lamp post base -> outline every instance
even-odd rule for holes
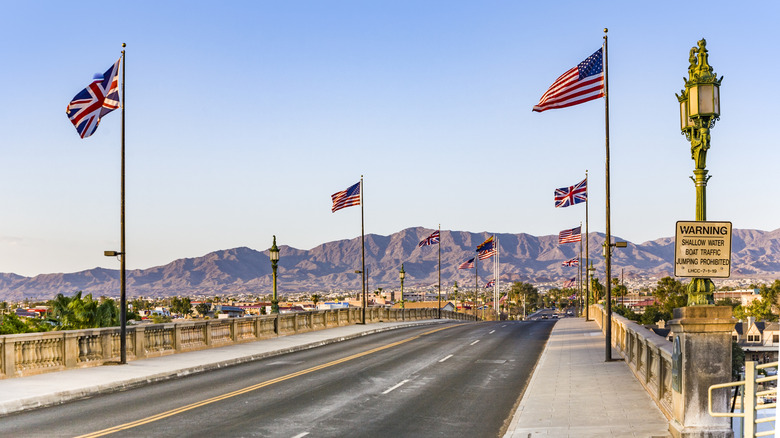
[[[693,278],[688,286],[688,306],[707,305],[714,305],[714,292],[716,288],[711,279],[707,278]]]

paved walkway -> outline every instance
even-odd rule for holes
[[[629,437],[645,438],[670,437],[667,420],[623,361],[605,362],[605,338],[594,321],[587,322],[582,318],[564,318],[556,324],[523,398],[504,438],[563,437],[580,438]],[[622,358],[613,349],[612,358]]]
[[[639,437],[644,438],[669,437],[667,421],[623,361],[604,363],[604,337],[594,322],[586,322],[581,318],[564,318],[555,325],[543,354],[504,438],[555,437],[587,438],[592,437]],[[26,377],[0,380],[0,415],[41,406],[57,404],[90,395],[142,385],[147,383],[327,344],[405,326],[441,323],[440,319],[424,321],[354,325],[199,351],[133,361],[123,366],[106,366],[68,370]]]

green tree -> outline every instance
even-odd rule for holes
[[[178,314],[182,316],[189,316],[192,312],[192,306],[190,298],[188,297],[181,298],[177,297],[173,297],[171,301],[171,312]]]
[[[686,285],[671,277],[665,277],[658,281],[655,289],[652,294],[657,300],[664,315],[663,319],[668,320],[672,318],[673,310],[675,308],[683,307],[687,305],[687,292]]]
[[[745,356],[744,352],[740,346],[734,341],[732,341],[732,380],[737,381],[741,380],[741,374],[740,374],[745,362]]]
[[[604,295],[604,287],[599,281],[597,277],[591,277],[591,291],[592,297],[591,299],[595,302],[599,302]]]
[[[206,316],[210,311],[211,307],[210,303],[206,302],[201,302],[195,306],[195,310],[202,316]]]
[[[542,300],[538,291],[531,283],[516,282],[512,284],[509,293],[509,299],[517,306],[510,309],[510,314],[517,315],[522,314],[524,302],[526,307],[526,313],[529,314],[536,310],[540,305]]]
[[[733,316],[738,319],[746,320],[747,317],[755,317],[756,321],[776,321],[778,316],[771,312],[771,304],[767,300],[761,299],[754,300],[747,306],[737,305],[733,310]]]
[[[646,307],[644,313],[639,316],[639,323],[645,325],[654,324],[663,318],[666,322],[671,318],[671,314],[666,314],[659,306],[654,304]]]
[[[11,334],[28,333],[32,331],[22,319],[12,312],[7,314],[0,316],[0,335]]]
[[[88,294],[82,298],[82,292],[78,291],[70,298],[63,295],[59,294],[49,302],[55,320],[59,322],[59,328],[64,330],[75,329],[110,327],[119,325],[119,309],[113,299],[105,299],[100,302],[93,299],[91,294]]]
[[[315,308],[316,308],[321,299],[321,295],[317,294],[312,294],[310,298]]]

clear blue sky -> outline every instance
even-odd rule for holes
[[[775,48],[778,2],[710,2],[687,12],[675,2],[365,1],[313,1],[136,2],[4,2],[0,22],[0,81],[3,99],[0,117],[0,271],[28,275],[119,266],[101,252],[119,248],[119,111],[105,117],[94,136],[82,141],[64,113],[70,99],[119,57],[122,43],[127,43],[127,268],[145,268],[238,246],[267,250],[275,233],[279,243],[307,250],[323,242],[360,236],[360,208],[330,213],[330,195],[365,177],[365,232],[385,235],[413,226],[462,230],[549,235],[584,222],[584,207],[553,208],[553,189],[576,183],[590,170],[590,231],[604,231],[604,106],[601,100],[566,109],[533,114],[530,109],[558,76],[601,46],[604,26],[609,28],[613,234],[637,243],[673,235],[675,220],[693,220],[695,198],[689,145],[679,131],[676,93],[682,89],[690,47],[705,36],[712,66],[722,76],[722,117],[713,131],[709,156],[708,219],[733,221],[734,227],[773,230],[780,227],[780,204],[760,191],[775,180],[780,154],[775,130],[780,91],[774,80],[779,64]]]

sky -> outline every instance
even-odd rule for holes
[[[4,103],[0,117],[0,271],[30,276],[103,267],[117,269],[120,263],[102,252],[120,248],[120,111],[105,116],[94,135],[82,140],[64,113],[73,96],[117,60],[126,42],[126,217],[128,269],[147,268],[242,245],[261,251],[269,248],[274,234],[279,244],[303,249],[360,235],[360,208],[354,207],[331,213],[331,195],[364,178],[365,233],[385,235],[416,226],[464,231],[552,235],[586,220],[583,206],[554,209],[553,190],[589,178],[589,229],[605,232],[605,119],[603,99],[565,109],[534,113],[530,110],[557,77],[598,49],[608,28],[612,235],[637,243],[673,235],[676,220],[694,220],[695,202],[690,145],[680,133],[677,94],[687,73],[689,49],[706,37],[710,64],[722,79],[721,118],[714,128],[706,166],[712,176],[707,189],[708,220],[731,221],[735,229],[780,229],[780,203],[763,200],[761,189],[775,178],[780,152],[773,127],[780,88],[771,83],[780,66],[773,45],[780,2],[715,1],[687,10],[674,1],[639,2],[607,1],[580,2],[355,0],[267,1],[148,1],[89,3],[2,0],[0,19],[0,83]]]

